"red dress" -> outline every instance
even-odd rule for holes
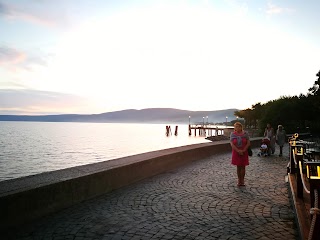
[[[232,133],[231,134],[230,139],[235,146],[237,146],[238,149],[244,149],[247,143],[249,138],[247,134],[247,133],[244,132],[240,134],[235,131]],[[249,165],[249,161],[248,152],[246,151],[241,155],[234,150],[232,148],[232,157],[231,164],[239,166],[245,166]],[[238,146],[238,139],[236,138],[240,138],[242,142],[241,146]]]

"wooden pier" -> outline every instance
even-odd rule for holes
[[[222,135],[229,136],[231,131],[233,131],[234,127],[232,126],[224,126],[207,123],[204,124],[189,124],[188,126],[189,132],[189,136],[193,135],[192,134],[192,130],[194,130],[194,136],[197,136],[197,129],[198,131],[198,135],[201,136],[218,136]]]
[[[194,136],[197,136],[197,130],[198,132],[198,136],[203,136],[207,137],[214,136],[228,136],[229,138],[230,133],[234,130],[234,126],[226,126],[207,123],[205,124],[189,124],[188,127],[188,132],[190,137],[192,134],[192,130],[194,130]],[[171,126],[167,124],[166,129],[166,136],[168,136],[172,135]],[[177,136],[178,134],[178,126],[175,126],[175,128],[174,135]]]

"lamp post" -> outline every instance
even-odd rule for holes
[[[208,116],[206,116],[207,120],[207,125],[208,123]]]
[[[228,123],[228,116],[226,116],[226,126]]]
[[[204,124],[204,118],[206,117],[203,117],[203,126]]]
[[[189,124],[190,126],[190,122],[191,116],[189,116]]]

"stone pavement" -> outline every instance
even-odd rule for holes
[[[284,150],[284,157],[277,157],[278,149],[276,151],[276,155],[268,157],[257,157],[258,149],[253,149],[254,156],[250,158],[250,164],[247,168],[246,181],[246,187],[238,187],[236,177],[236,167],[230,164],[230,153],[219,154],[192,163],[177,169],[158,175],[87,201],[44,218],[18,229],[12,229],[6,234],[2,234],[2,239],[71,239],[78,240],[101,239],[140,239],[144,240],[153,239],[228,239],[232,240],[241,239],[249,240],[258,239],[264,240],[269,239],[299,239],[294,213],[289,195],[289,186],[285,181],[288,159],[288,145]]]

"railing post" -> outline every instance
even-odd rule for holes
[[[289,170],[290,174],[294,174],[295,173],[297,169],[296,168],[296,162],[294,161],[295,159],[294,160],[294,155],[296,151],[293,152],[293,150],[296,150],[296,139],[297,139],[299,135],[296,133],[289,138],[289,148],[290,152],[289,154],[290,162],[289,160],[290,168]]]
[[[290,143],[289,147],[290,146],[289,150],[290,148],[290,174],[294,174],[296,172],[296,168],[294,159],[294,155],[293,151],[295,148],[295,142],[290,142]]]
[[[295,149],[295,156],[298,164],[297,165],[296,177],[297,191],[297,197],[302,199],[303,197],[303,185],[301,177],[304,177],[300,175],[303,170],[302,166],[303,161],[303,148],[299,146],[296,146]],[[299,152],[299,150],[302,151],[302,152]],[[301,170],[301,172],[299,171]],[[301,169],[300,168],[301,166]]]
[[[314,190],[316,189],[318,193],[318,198],[319,196],[320,190],[320,180],[318,179],[311,179],[309,180],[310,186],[310,199],[311,203],[310,204],[311,208],[314,208],[315,206],[315,197]],[[312,218],[316,217],[316,220],[313,227],[312,240],[318,240],[320,235],[320,215],[315,216],[311,215],[311,222],[312,220]],[[317,207],[319,208],[319,198],[318,199]],[[316,214],[318,213],[313,213]],[[312,224],[312,222],[310,223]]]

